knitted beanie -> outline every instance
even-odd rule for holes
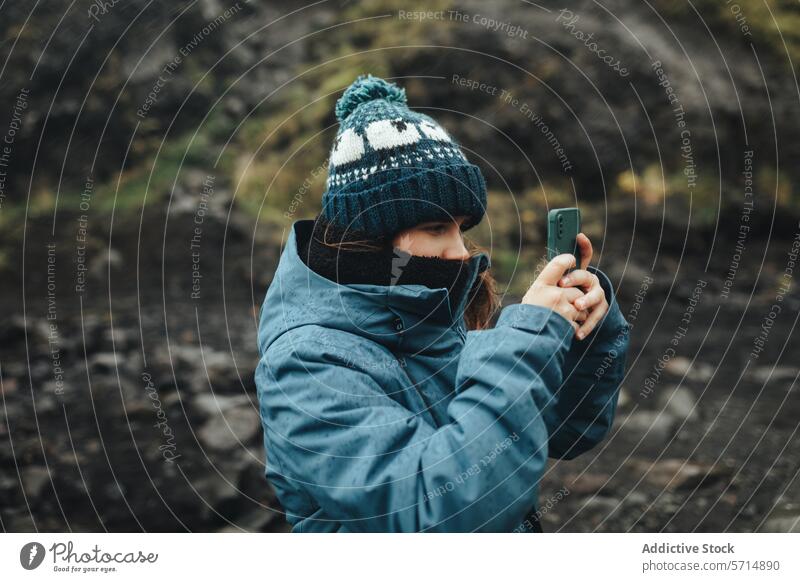
[[[486,202],[486,184],[480,169],[466,159],[456,141],[429,116],[412,111],[407,106],[404,88],[371,75],[360,75],[345,91],[336,104],[335,113],[340,125],[329,157],[329,172],[322,200],[322,214],[329,221],[376,236],[387,235],[428,221],[451,220],[458,215],[467,215],[461,230],[467,230],[480,222],[485,212]]]

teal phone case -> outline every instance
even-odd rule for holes
[[[549,261],[559,254],[570,253],[576,256],[576,268],[580,268],[580,253],[577,243],[577,235],[580,231],[581,218],[579,208],[562,208],[549,211],[548,216],[547,251],[547,260]]]

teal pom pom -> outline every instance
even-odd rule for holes
[[[390,101],[406,104],[405,90],[381,78],[362,74],[347,88],[342,96],[336,103],[335,114],[339,122],[343,122],[360,104],[378,99],[383,99]]]

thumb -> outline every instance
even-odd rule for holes
[[[561,278],[567,270],[575,266],[576,262],[575,256],[569,253],[564,253],[553,258],[545,267],[536,279],[536,283],[556,286]]]

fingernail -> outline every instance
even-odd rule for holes
[[[568,277],[563,277],[562,280],[562,284],[566,285],[570,283],[570,278]]]
[[[578,300],[577,302],[576,300],[576,306],[581,309],[584,307],[584,303],[586,303],[582,300]]]
[[[578,339],[583,339],[584,335],[583,332],[577,332],[577,335]]]

